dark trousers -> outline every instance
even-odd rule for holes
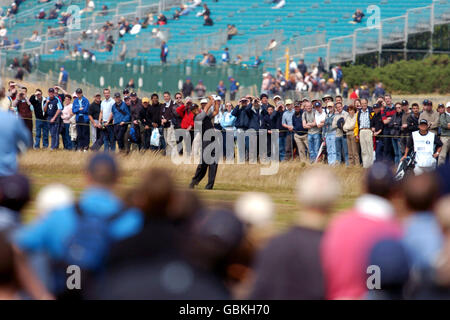
[[[42,144],[43,148],[47,148],[49,144],[49,131],[48,122],[47,122],[43,120],[36,119],[35,128],[36,126],[36,132],[34,148],[40,148],[40,144],[41,136],[43,142]]]
[[[207,164],[207,162],[205,161],[203,153],[202,154],[202,160],[200,164],[198,165],[194,176],[192,179],[191,184],[192,186],[197,185],[199,184],[206,174],[207,170],[208,172],[208,182],[205,188],[206,189],[212,189],[214,185],[215,179],[217,172],[218,167],[218,163],[215,162],[211,164]],[[207,144],[202,146],[202,153],[203,152],[207,146]],[[215,157],[215,152],[213,151],[211,155],[211,156]]]
[[[89,122],[79,121],[77,121],[77,127],[76,125],[77,131],[77,145],[79,150],[86,150],[89,148],[90,140],[90,129]]]
[[[58,149],[59,147],[59,132],[60,126],[58,121],[53,122],[55,123],[49,123],[49,127],[51,138],[51,149]]]
[[[146,150],[150,149],[150,143],[151,133],[151,129],[144,129],[141,136],[142,141],[141,143],[144,150]]]
[[[119,124],[114,124],[114,134],[118,144],[119,150],[123,150],[125,149],[125,145],[124,141],[126,130],[127,132],[128,124],[121,125]]]
[[[384,143],[383,139],[377,139],[376,142],[376,162],[378,162],[383,161],[384,157]]]
[[[196,185],[199,184],[206,174],[206,173],[208,169],[208,182],[205,188],[207,189],[211,189],[213,188],[218,167],[217,163],[210,164],[206,164],[206,163],[202,161],[197,167],[196,171],[191,183],[192,185]]]
[[[96,151],[97,151],[103,146],[104,142],[104,136],[106,129],[105,130],[97,128],[96,129],[96,140],[92,146],[91,145],[91,150]]]
[[[386,161],[393,163],[394,163],[394,155],[393,138],[389,137],[385,137],[383,142],[384,146],[383,156],[383,160]]]
[[[115,150],[115,142],[114,129],[113,125],[107,125],[105,129],[103,130],[102,131],[103,142],[104,146],[104,150],[105,152],[109,151],[109,150],[114,152]]]
[[[69,133],[70,123],[63,123],[64,129],[63,127],[62,133],[62,137],[64,148],[64,149],[68,150],[72,150],[72,143],[71,138]]]

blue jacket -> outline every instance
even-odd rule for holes
[[[234,128],[236,120],[236,117],[231,114],[231,112],[225,111],[222,115],[221,119],[220,120],[220,124],[222,127],[223,128]]]
[[[245,108],[245,111],[247,115],[249,120],[248,123],[248,127],[249,129],[253,129],[257,131],[261,128],[261,125],[263,120],[264,114],[264,110],[263,112],[260,108],[256,113],[253,109],[251,104]]]
[[[26,252],[44,252],[48,254],[49,258],[56,260],[62,259],[65,255],[65,244],[73,235],[76,230],[77,222],[79,218],[73,206],[70,206],[52,211],[44,218],[23,227],[16,231],[13,237],[14,241],[20,248]],[[93,187],[85,190],[82,194],[79,201],[80,207],[84,214],[94,216],[101,216],[106,218],[118,212],[123,203],[114,194],[105,189]],[[143,223],[143,217],[140,211],[136,209],[130,208],[114,221],[104,223],[110,223],[110,230],[112,239],[119,240],[135,235],[141,230]]]
[[[87,98],[83,96],[81,99],[81,101],[77,98],[74,99],[72,107],[72,112],[77,115],[76,116],[76,120],[77,122],[81,122],[88,123],[89,121],[88,112],[89,114],[89,106],[90,104]],[[80,107],[84,108],[82,109],[84,110],[80,110]]]
[[[0,176],[7,176],[15,174],[17,171],[17,156],[20,151],[25,151],[25,149],[31,147],[32,143],[32,138],[22,119],[18,118],[12,113],[5,111],[0,111]]]
[[[249,120],[246,112],[241,112],[245,109],[238,106],[236,106],[232,111],[232,115],[236,117],[236,120],[235,125],[237,129],[241,129],[245,130],[248,129],[249,125]]]
[[[131,114],[130,110],[123,100],[119,108],[116,103],[112,106],[112,109],[114,124],[119,124],[122,122],[130,122],[131,120]]]

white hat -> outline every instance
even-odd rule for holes
[[[273,100],[274,98],[274,100],[278,98],[278,99],[282,99],[279,95],[275,95],[277,96],[274,96]]]
[[[215,101],[221,101],[222,99],[219,95],[215,95],[214,98]]]
[[[207,103],[208,103],[208,99],[204,98],[202,100],[201,98],[200,104]]]
[[[271,223],[273,219],[275,210],[274,205],[271,198],[267,194],[263,193],[255,192],[244,193],[236,202],[235,205],[235,210],[236,214],[239,218],[253,226],[263,226]]]
[[[44,217],[50,212],[57,209],[68,206],[74,203],[75,199],[72,190],[68,187],[62,184],[51,184],[42,188],[38,194],[36,198],[36,204],[38,212],[40,217]]]
[[[450,107],[450,101],[448,102],[447,102],[446,106],[447,108]]]

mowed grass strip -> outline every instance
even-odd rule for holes
[[[232,206],[234,201],[245,192],[253,191],[269,193],[275,204],[276,212],[275,229],[282,229],[294,223],[298,211],[302,206],[295,201],[295,188],[298,178],[303,171],[307,169],[312,165],[294,160],[280,163],[278,173],[271,175],[261,175],[260,169],[269,165],[253,164],[220,164],[217,175],[214,190],[204,190],[207,178],[207,175],[197,188],[200,196],[207,204]],[[28,175],[32,182],[32,192],[33,200],[41,188],[52,183],[61,183],[67,185],[78,195],[86,187],[86,181],[83,173],[88,160],[92,153],[71,152],[67,151],[31,150],[20,157],[20,165],[21,171]],[[135,152],[128,155],[117,155],[121,170],[121,179],[117,189],[118,194],[125,195],[126,191],[134,187],[142,177],[142,173],[151,168],[164,168],[170,171],[179,187],[187,187],[196,169],[196,164],[174,164],[170,158],[150,152],[142,153]],[[357,167],[336,166],[332,168],[341,181],[341,189],[342,195],[335,208],[338,211],[349,208],[360,193],[361,180],[364,174],[364,169]],[[35,203],[32,201],[25,210],[26,220],[31,219],[36,213]],[[321,190],[317,190],[317,194],[320,195]],[[314,166],[325,166],[318,164]]]

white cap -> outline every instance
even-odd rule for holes
[[[223,99],[218,95],[214,95],[216,96],[213,96],[215,101],[220,101]]]
[[[450,101],[448,102],[447,102],[446,106],[447,108],[450,107]]]
[[[208,103],[208,99],[204,98],[202,100],[201,98],[200,104],[207,103]]]
[[[263,226],[269,224],[273,221],[274,213],[275,208],[271,198],[267,194],[263,193],[255,192],[244,193],[236,202],[235,205],[235,210],[236,214],[239,218],[253,226]]]
[[[279,95],[275,95],[277,96],[274,96],[273,100],[274,98],[274,100],[278,98],[281,99],[282,99]]]
[[[69,206],[74,203],[75,199],[72,190],[68,187],[62,184],[51,184],[42,188],[38,194],[36,198],[36,204],[39,215],[41,218],[46,216],[50,212],[64,207]]]

